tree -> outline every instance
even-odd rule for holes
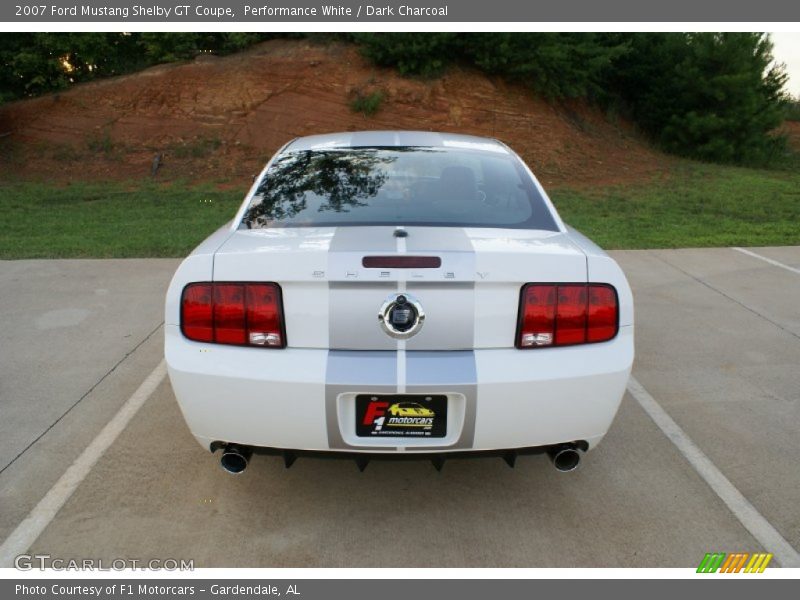
[[[770,133],[783,121],[787,99],[783,88],[787,77],[782,66],[774,64],[768,35],[756,33],[678,33],[640,34],[625,35],[632,51],[620,59],[608,81],[627,105],[635,121],[666,150],[700,159],[727,162],[760,164],[768,162],[783,148],[784,140]]]
[[[268,34],[236,32],[230,33],[191,33],[187,32],[169,33],[150,32],[144,33],[87,32],[71,33],[5,33],[0,38],[0,102],[57,91],[75,83],[132,72],[154,64],[190,59],[202,51],[225,54],[237,51],[275,35]]]

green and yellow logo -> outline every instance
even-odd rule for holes
[[[774,555],[770,553],[731,553],[729,554],[718,552],[716,553],[706,553],[703,559],[697,569],[696,573],[737,573],[741,572],[748,573],[763,573]]]

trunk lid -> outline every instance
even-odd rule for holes
[[[217,251],[214,262],[214,281],[269,281],[281,284],[288,346],[345,350],[395,350],[402,346],[409,350],[467,350],[475,348],[513,347],[521,285],[530,282],[584,282],[587,276],[586,256],[564,233],[536,230],[444,227],[404,227],[407,237],[397,237],[393,226],[359,226],[355,227],[283,228],[236,231]],[[417,298],[425,312],[425,324],[415,336],[401,342],[389,336],[380,326],[377,313],[388,297],[399,292]],[[429,256],[441,258],[441,266],[434,268],[364,268],[363,257]]]

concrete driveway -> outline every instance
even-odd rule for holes
[[[363,474],[351,462],[299,459],[289,471],[278,458],[256,457],[244,476],[230,477],[189,435],[167,380],[152,374],[162,360],[162,309],[164,292],[177,260],[0,261],[0,313],[4,322],[0,350],[0,470],[0,537],[5,551],[45,553],[57,558],[194,559],[195,566],[568,567],[696,567],[707,551],[775,552],[775,563],[795,564],[800,536],[800,247],[778,248],[679,250],[614,252],[635,290],[637,317],[635,379],[607,438],[576,473],[557,474],[545,457],[521,457],[512,471],[499,459],[449,460],[440,474],[428,462],[373,462]],[[119,421],[119,412],[137,392],[143,405],[129,420]],[[119,423],[119,435],[98,446],[109,422]],[[80,463],[85,448],[100,448],[95,461]],[[54,492],[66,502],[53,504]]]

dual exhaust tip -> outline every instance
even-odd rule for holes
[[[221,467],[229,474],[238,475],[245,471],[252,457],[253,451],[251,447],[229,444],[224,446],[220,462]],[[566,444],[548,449],[547,453],[554,467],[560,472],[570,472],[577,469],[581,461],[581,451],[573,444]],[[287,467],[291,465],[292,460],[287,463]],[[509,463],[513,467],[513,461]]]
[[[249,463],[253,453],[251,448],[244,446],[228,445],[223,448],[223,452],[220,460],[220,464],[223,469],[230,474],[235,475],[243,473],[247,467]]]
[[[554,467],[560,472],[570,472],[577,469],[581,461],[581,453],[577,447],[573,445],[564,445],[549,449],[547,453]]]

